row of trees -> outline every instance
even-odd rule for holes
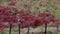
[[[52,22],[56,24],[60,24],[60,20],[58,20],[54,14],[53,14],[48,10],[46,10],[41,13],[41,12],[37,14],[33,13],[33,15],[30,11],[26,11],[22,9],[16,8],[15,5],[16,4],[15,0],[11,2],[7,5],[6,6],[0,5],[0,29],[2,27],[3,30],[4,26],[5,26],[9,27],[10,26],[10,31],[9,30],[10,33],[8,34],[11,34],[11,30],[13,22],[14,23],[18,23],[19,25],[19,34],[20,34],[20,26],[22,28],[26,28],[27,26],[28,30],[28,34],[29,34],[29,27],[34,27],[41,26],[45,24],[45,34],[47,33],[47,24],[51,23]],[[6,23],[8,22],[8,24],[6,26],[5,23]],[[1,29],[1,31],[2,31],[2,30]],[[10,25],[9,25],[9,24],[10,24]]]
[[[60,20],[57,20],[55,15],[51,14],[49,10],[45,10],[45,11],[41,13],[41,12],[38,14],[33,13],[35,14],[31,14],[31,12],[23,10],[18,9],[18,8],[6,6],[0,6],[0,26],[4,26],[4,23],[7,22],[9,22],[7,23],[11,25],[14,23],[18,23],[19,22],[20,27],[19,25],[19,30],[21,26],[21,28],[27,27],[29,28],[30,27],[34,27],[41,26],[45,24],[45,29],[46,27],[45,32],[46,34],[47,24],[49,24],[51,22],[59,24],[60,22]],[[21,25],[20,26],[20,24],[21,24]],[[8,25],[7,26],[9,27]],[[10,27],[10,28],[11,28],[12,27]]]

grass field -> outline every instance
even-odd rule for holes
[[[42,26],[35,28],[30,28],[30,33],[33,32],[37,33],[41,31],[45,32],[44,31],[44,27],[40,27]],[[48,31],[50,31],[54,34],[56,34],[56,27],[48,27],[48,29],[47,27]],[[10,33],[14,34],[17,34],[18,32],[18,28],[12,28],[12,32]],[[23,28],[25,29],[21,29],[21,34],[23,34],[27,32],[27,28]],[[9,32],[9,28],[6,28],[5,30],[5,34],[8,34]],[[60,31],[60,26],[59,29]],[[60,32],[59,31],[59,33],[60,33]]]

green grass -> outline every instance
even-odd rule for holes
[[[35,34],[38,32],[38,30],[42,30],[43,31],[44,27],[37,27],[37,28],[30,29],[30,32],[35,32]],[[52,32],[52,34],[55,34],[56,33],[56,28],[55,27],[48,27],[48,29]],[[9,28],[7,28],[4,30],[4,34],[9,34]],[[11,32],[12,34],[17,34],[18,32],[17,28],[16,30],[14,30],[12,29],[12,32]],[[23,32],[24,33],[25,31],[27,31],[27,28],[24,29],[21,29],[21,32]],[[37,32],[35,32],[36,30]],[[60,28],[59,29],[60,29]],[[24,32],[23,31],[24,31]],[[59,32],[60,33],[60,32]],[[49,34],[49,33],[48,34]]]

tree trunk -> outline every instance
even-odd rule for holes
[[[60,25],[56,24],[56,34],[58,34],[59,26]]]
[[[28,24],[28,30],[27,34],[29,34],[30,26],[30,24]]]
[[[19,30],[18,28],[19,34],[20,34],[20,23],[19,21],[18,26]]]
[[[45,34],[47,34],[47,23],[45,23]]]
[[[11,34],[12,26],[11,22],[10,24],[10,27],[9,34]]]

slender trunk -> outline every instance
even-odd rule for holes
[[[12,24],[10,24],[10,27],[9,34],[11,34],[12,26]]]
[[[29,34],[29,27],[28,25],[28,30],[27,34]]]
[[[19,28],[18,31],[19,29],[19,34],[20,34],[20,23],[19,21],[18,28]]]
[[[21,21],[18,15],[18,28],[19,34],[21,34],[20,31],[20,27]]]
[[[47,23],[45,23],[45,34],[47,34]]]
[[[56,34],[58,34],[59,27],[57,23],[56,26]]]
[[[28,24],[28,30],[27,34],[29,34],[30,26],[30,24]]]

